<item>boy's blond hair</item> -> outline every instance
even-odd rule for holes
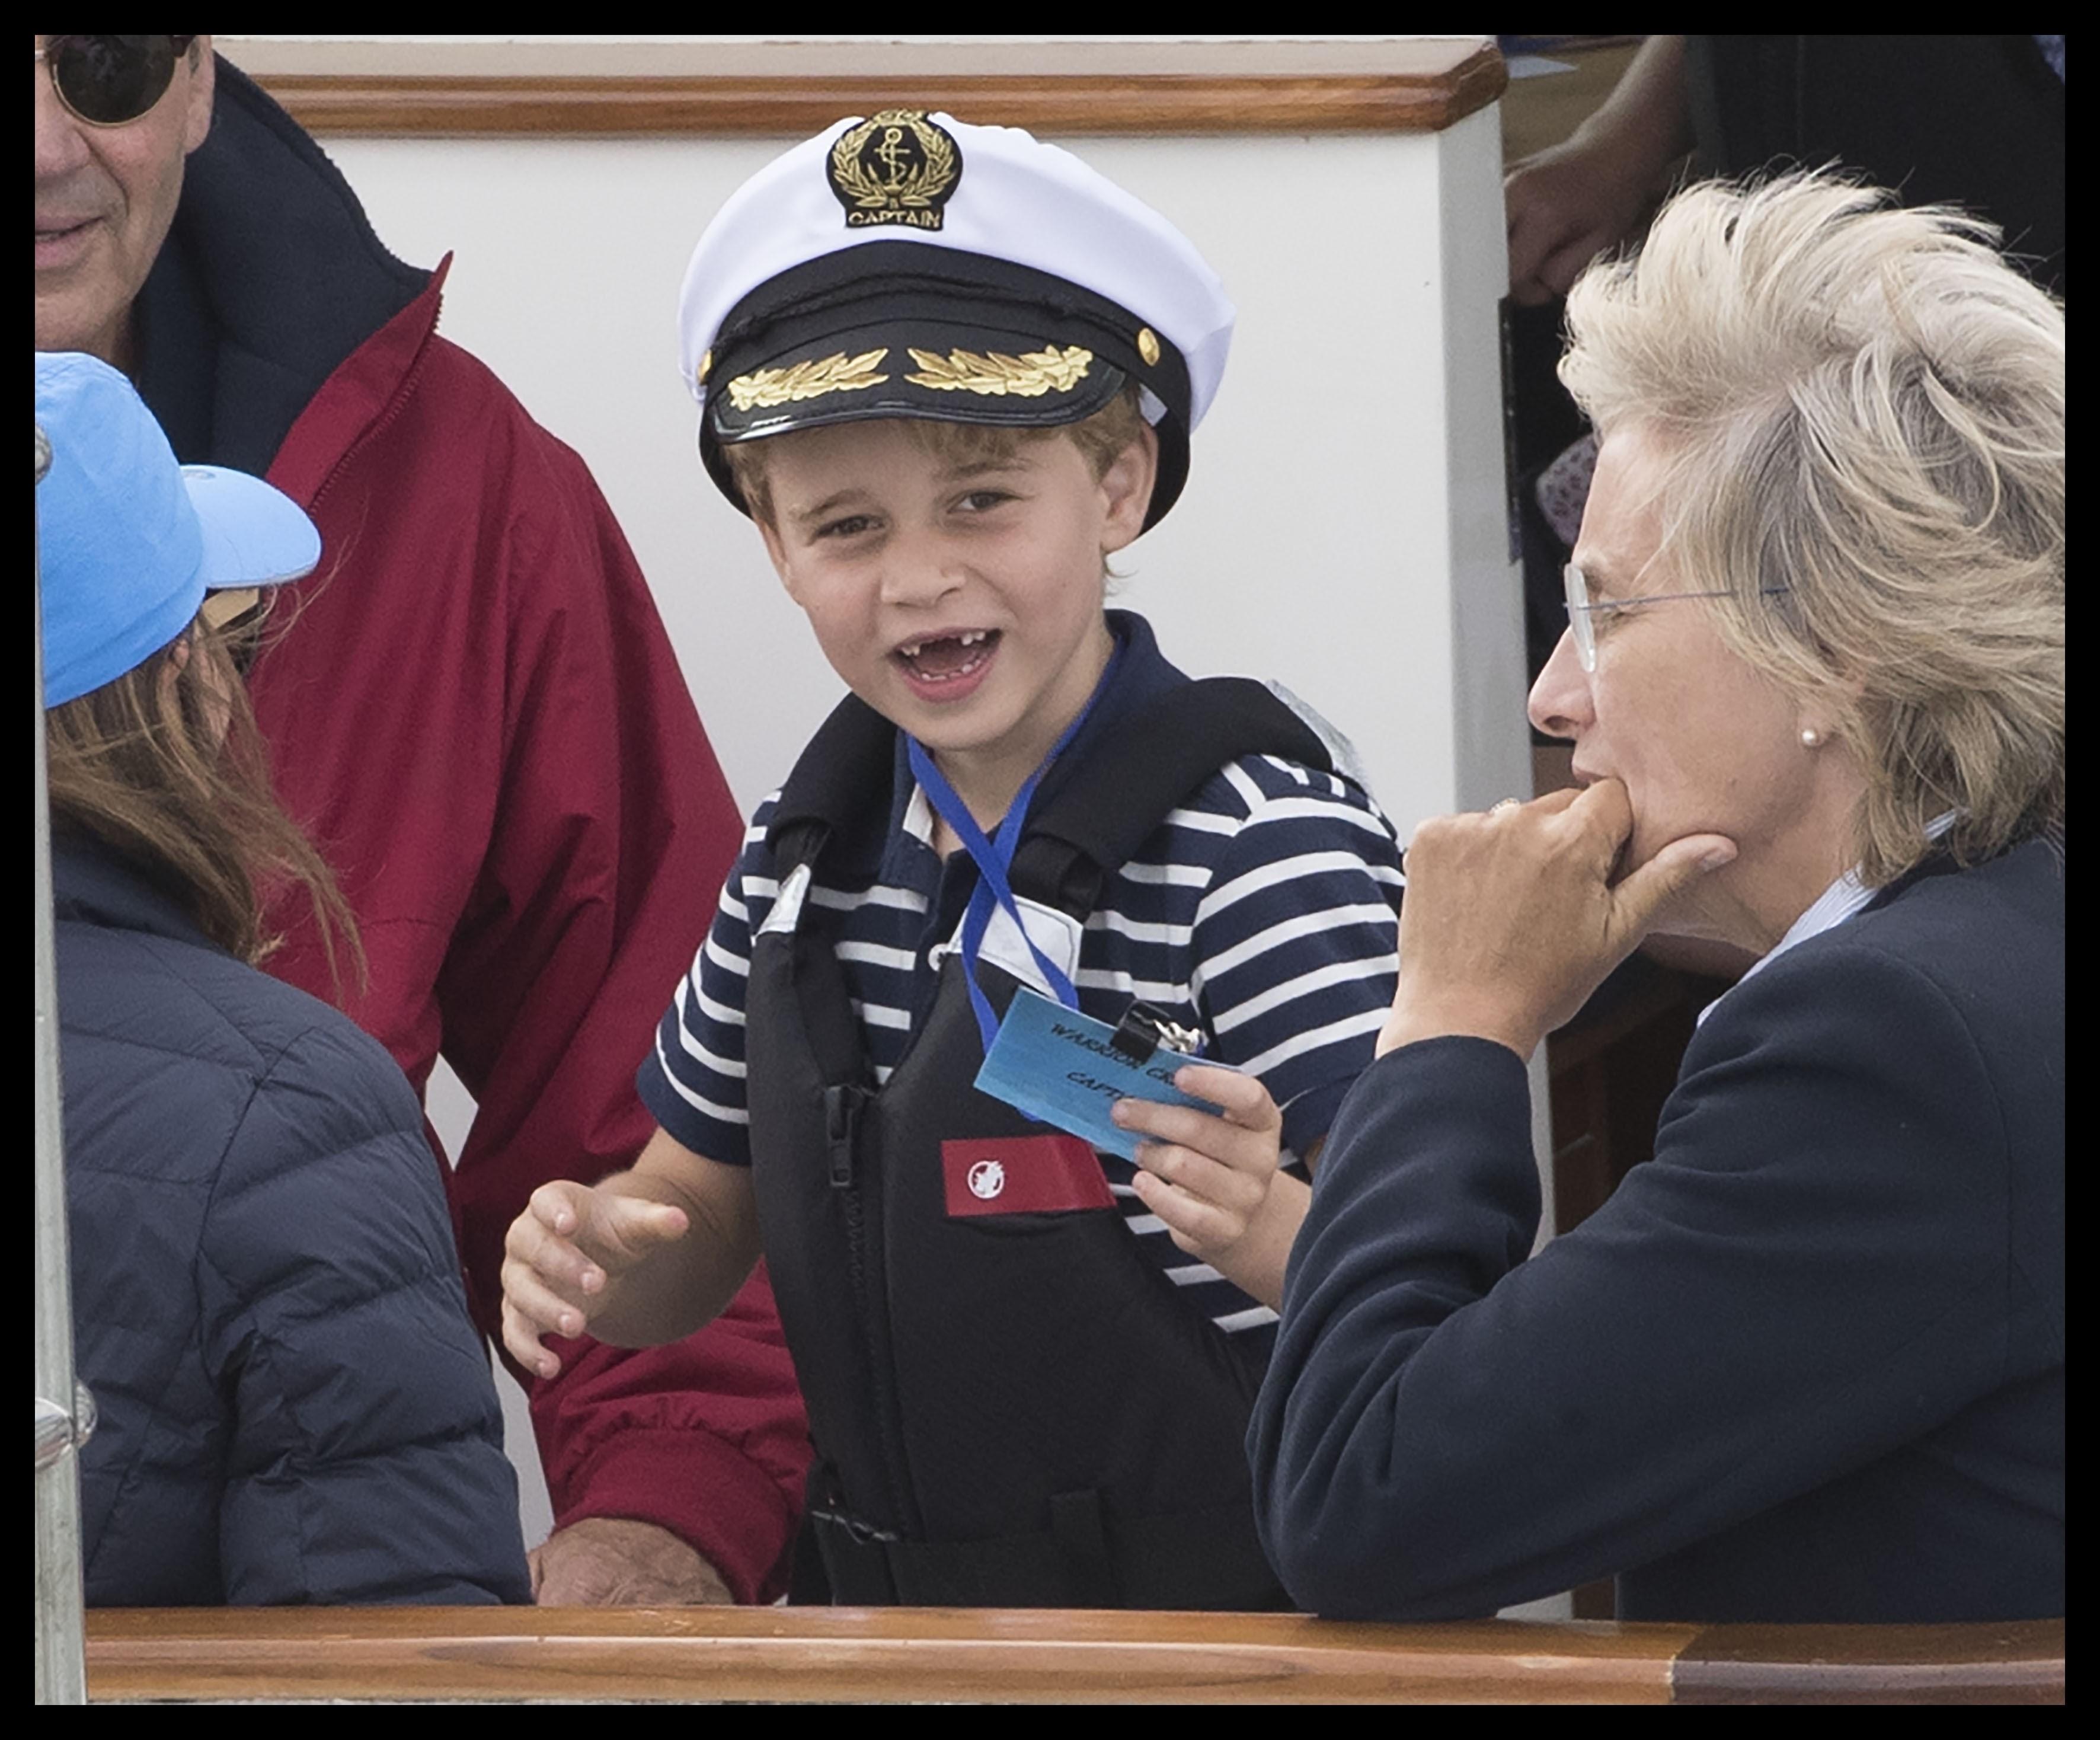
[[[1135,385],[1128,385],[1101,410],[1079,422],[1046,428],[1004,426],[913,418],[899,419],[913,442],[949,463],[1002,462],[1010,458],[1025,444],[1061,437],[1073,442],[1098,480],[1140,435],[1145,424]],[[752,517],[770,528],[774,525],[766,459],[767,439],[726,445],[722,453]]]

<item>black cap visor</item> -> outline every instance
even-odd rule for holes
[[[911,418],[1012,428],[1052,428],[1079,422],[1105,408],[1134,378],[1167,409],[1156,426],[1162,445],[1159,475],[1146,524],[1157,521],[1179,493],[1187,468],[1188,376],[1179,353],[1146,331],[1152,360],[1139,352],[1140,322],[1115,305],[1057,279],[1006,263],[915,244],[885,243],[851,249],[762,285],[723,322],[708,376],[699,443],[708,472],[735,504],[745,508],[720,448],[801,430],[881,418]]]
[[[1080,342],[1061,342],[1055,337],[967,323],[951,318],[853,325],[806,338],[725,380],[711,400],[709,416],[715,438],[728,445],[793,430],[878,417],[915,417],[1015,427],[1050,427],[1081,421],[1104,408],[1124,386],[1125,374]]]

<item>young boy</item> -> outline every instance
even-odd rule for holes
[[[1106,563],[1171,506],[1229,346],[1233,313],[1214,276],[1178,232],[1077,160],[1021,132],[898,110],[833,127],[754,176],[708,227],[687,274],[681,325],[708,473],[757,524],[774,564],[851,694],[756,819],[705,945],[666,1015],[639,1085],[662,1127],[634,1169],[598,1186],[548,1185],[512,1228],[505,1269],[506,1344],[535,1371],[559,1369],[542,1335],[650,1344],[683,1335],[722,1307],[764,1249],[818,1451],[797,1587],[855,1603],[1260,1608],[1284,1600],[1254,1540],[1242,1440],[1308,1186],[1279,1150],[1309,1158],[1371,1049],[1394,987],[1398,853],[1390,828],[1359,787],[1328,771],[1320,741],[1257,686],[1193,685],[1164,660],[1141,619],[1103,608]],[[1123,1100],[1117,1120],[1146,1138],[1136,1168],[1017,1113],[972,1084],[1001,1014],[1021,983],[1114,1024],[1139,1000],[1202,1037],[1207,1058],[1176,1078],[1217,1112]]]

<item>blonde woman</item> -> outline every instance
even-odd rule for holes
[[[235,656],[238,630],[214,625],[245,589],[292,579],[315,565],[320,540],[298,507],[256,479],[215,468],[183,468],[124,377],[85,355],[37,356],[37,417],[55,456],[37,498],[76,1362],[100,1416],[81,1460],[85,1580],[90,1605],[522,1601],[529,1598],[514,1486],[486,1358],[469,1323],[440,1184],[413,1094],[384,1052],[340,1013],[255,969],[271,943],[262,916],[272,894],[310,903],[353,979],[360,962],[346,911],[323,863],[271,797]]]
[[[1638,258],[1594,267],[1572,292],[1564,377],[1603,435],[1597,477],[1567,581],[1570,625],[1531,696],[1533,723],[1571,741],[1580,789],[1423,825],[1410,848],[1398,992],[1374,1062],[1337,1117],[1290,1266],[1278,1343],[1251,1434],[1263,1537],[1295,1597],[1323,1613],[1399,1619],[1482,1613],[1616,1573],[1622,1618],[1691,1621],[1957,1621],[2060,1616],[2064,1604],[2064,339],[2062,308],[2005,264],[1976,226],[1816,174],[1745,189],[1695,188],[1664,210]],[[1760,957],[1703,1020],[1645,1164],[1583,1225],[1528,1261],[1539,1216],[1523,1061],[1646,933],[1668,930],[1723,938]]]

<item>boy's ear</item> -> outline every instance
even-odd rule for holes
[[[1142,532],[1158,476],[1159,448],[1157,433],[1149,424],[1142,424],[1137,435],[1110,464],[1100,482],[1109,509],[1103,531],[1104,556],[1127,546]]]

